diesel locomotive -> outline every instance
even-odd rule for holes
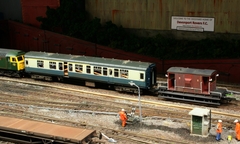
[[[145,91],[149,92],[153,92],[158,95],[159,98],[179,100],[215,105],[219,105],[223,102],[229,102],[233,99],[228,95],[230,94],[227,89],[216,87],[217,75],[218,77],[217,71],[208,69],[198,69],[179,67],[173,67],[169,68],[166,75],[167,77],[167,82],[160,84],[157,83],[156,78],[157,77],[156,70],[156,65],[153,63],[136,61],[124,60],[105,58],[85,56],[53,53],[31,51],[26,53],[20,50],[6,49],[0,49],[0,74],[10,76],[18,76],[20,77],[24,74],[29,76],[34,79],[41,79],[51,81],[55,79],[60,81],[64,79],[72,79],[84,81],[86,86],[95,87],[97,83],[106,84],[112,87],[117,91],[121,91],[137,93],[139,88],[130,86],[129,82],[135,83],[139,87],[141,94]]]
[[[0,49],[0,75],[15,76],[13,77],[21,76],[23,75],[25,67],[24,64],[24,56],[25,52],[18,50]]]

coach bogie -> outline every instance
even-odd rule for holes
[[[114,86],[114,89],[119,92],[127,92],[131,93],[138,94],[138,89],[133,87],[129,87],[125,86],[126,87],[122,86]],[[140,94],[143,94],[143,90],[141,88],[140,90]]]
[[[96,87],[96,86],[95,82],[93,82],[85,81],[85,86],[92,87]]]
[[[30,74],[32,79],[35,79],[49,81],[53,81],[53,77],[51,76],[40,75],[34,74]]]
[[[53,80],[56,81],[62,82],[63,81],[63,77],[54,77]]]

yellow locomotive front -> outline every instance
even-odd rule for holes
[[[25,54],[26,53],[20,50],[10,49],[6,49],[0,48],[0,69],[3,75],[11,76],[15,77],[16,76],[21,76],[23,73],[25,69],[24,56]]]
[[[9,60],[8,58],[9,64],[8,65],[8,69],[11,70],[18,72],[20,72],[24,70],[25,69],[24,60],[24,55],[19,55],[15,56],[10,56]]]
[[[23,71],[25,69],[24,60],[24,55],[21,55],[17,57],[17,66],[18,64],[17,70],[19,71]]]

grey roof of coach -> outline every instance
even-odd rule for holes
[[[25,55],[26,58],[34,58],[43,59],[54,60],[58,60],[70,62],[74,62],[74,63],[78,62],[92,64],[104,66],[110,66],[115,67],[116,65],[119,67],[125,67],[132,68],[145,69],[149,67],[152,63],[146,62],[136,61],[124,60],[109,58],[95,57],[80,55],[61,54],[55,53],[40,52],[30,51],[29,53],[28,51]]]

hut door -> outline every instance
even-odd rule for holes
[[[68,63],[66,62],[64,62],[64,76],[68,76]]]
[[[192,133],[195,134],[202,135],[202,117],[198,116],[192,115]]]

